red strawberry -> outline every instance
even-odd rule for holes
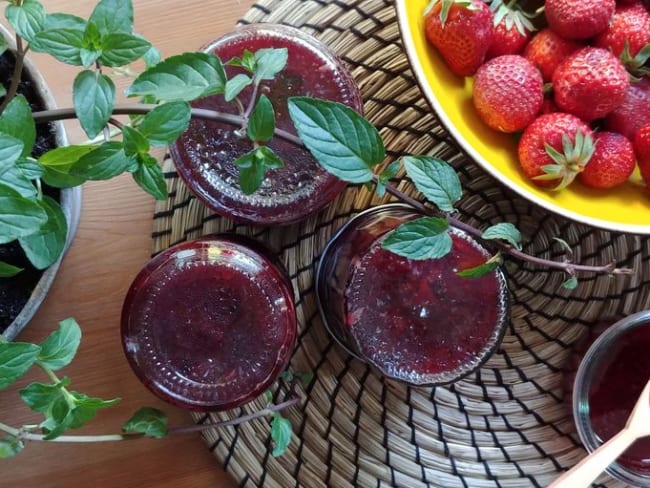
[[[425,11],[425,30],[427,38],[440,52],[450,70],[460,76],[472,76],[484,60],[492,39],[493,29],[493,20],[492,13],[484,2],[480,0],[432,0]]]
[[[596,35],[605,30],[615,10],[616,0],[545,0],[545,14],[550,28],[562,37],[568,39],[587,39]]]
[[[534,36],[525,48],[523,55],[536,66],[540,69],[545,82],[550,82],[552,78],[553,73],[559,64],[567,57],[585,46],[581,43],[567,40],[561,37],[549,29],[543,29]]]
[[[620,133],[632,141],[635,134],[641,126],[645,125],[650,123],[650,79],[642,78],[640,81],[631,83],[626,93],[625,99],[621,105],[608,114],[605,118],[605,125],[608,130]]]
[[[627,91],[630,85],[628,74],[620,60],[607,50],[591,47],[585,47],[567,58],[558,66],[553,75],[552,82],[556,104],[564,111],[578,116],[587,121],[603,117],[623,103]]]
[[[594,152],[588,163],[578,177],[580,181],[590,187],[602,189],[615,187],[627,181],[635,167],[635,156],[632,144],[627,138],[620,134],[612,132],[600,132],[594,134]]]
[[[486,59],[491,59],[501,55],[512,54],[519,54],[532,36],[532,32],[536,30],[525,12],[521,11],[516,5],[504,4],[502,0],[493,0],[490,5],[490,9],[494,14],[494,29],[491,43],[486,55]]]
[[[621,6],[617,8],[610,23],[604,32],[595,38],[594,43],[595,46],[611,50],[619,58],[623,52],[626,41],[628,45],[628,54],[632,57],[636,56],[643,47],[650,43],[650,14],[639,2],[632,5]]]
[[[633,143],[640,171],[648,189],[650,192],[650,124],[646,124],[637,131]]]
[[[474,78],[473,97],[473,103],[480,117],[489,127],[502,132],[515,132],[523,129],[534,120],[543,103],[543,81],[540,73],[528,60],[518,55],[503,55],[488,61],[479,68]]]
[[[572,115],[558,112],[539,116],[524,131],[518,145],[518,151],[519,161],[523,171],[536,185],[547,186],[555,185],[553,189],[560,189],[566,187],[584,167],[589,161],[593,153],[592,131],[588,125],[578,118]]]

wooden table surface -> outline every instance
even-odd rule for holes
[[[122,423],[141,406],[148,405],[163,409],[169,416],[171,425],[191,424],[190,414],[159,401],[142,386],[131,371],[122,352],[119,335],[119,316],[123,299],[132,280],[150,256],[153,200],[136,186],[128,175],[106,182],[90,183],[83,186],[83,205],[80,225],[72,246],[64,260],[52,290],[39,312],[19,338],[28,341],[41,341],[56,327],[59,320],[72,316],[81,324],[83,332],[81,347],[73,363],[61,372],[71,378],[74,390],[105,398],[122,397],[121,405],[104,411],[79,433],[118,433]],[[90,486],[95,487],[218,488],[234,486],[197,434],[161,439],[98,444],[29,443],[20,455],[10,460],[0,460],[1,486],[35,488]],[[135,12],[135,30],[151,41],[165,56],[198,49],[202,44],[229,31],[251,6],[253,0],[220,0],[209,2],[202,0],[133,0]],[[31,54],[47,80],[60,107],[71,106],[71,85],[77,70],[40,55]],[[0,392],[0,421],[15,426],[37,422],[38,417],[22,404],[17,391],[28,382],[42,377],[35,371],[13,388]],[[48,11],[89,15],[95,2],[72,0],[42,0]],[[71,142],[82,141],[81,131],[73,124],[68,126]]]

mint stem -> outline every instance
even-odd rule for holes
[[[625,274],[632,274],[632,270],[628,268],[616,268],[616,263],[612,262],[606,265],[594,266],[575,264],[570,262],[549,260],[530,255],[513,247],[509,244],[500,240],[490,240],[488,244],[493,245],[503,252],[518,259],[534,264],[549,268],[561,270],[572,276],[577,272],[587,272],[624,275]],[[392,195],[423,213],[430,216],[436,216],[445,218],[453,226],[464,231],[475,238],[482,239],[482,231],[454,217],[432,209],[404,193],[392,185],[386,184],[386,192]],[[379,177],[374,174],[373,179],[374,183],[379,183]]]
[[[3,431],[22,440],[31,441],[74,443],[113,442],[143,438],[145,434],[133,433],[95,435],[62,435],[50,440],[45,440],[44,435],[27,432],[23,429],[18,429],[0,422],[0,431]],[[265,417],[298,404],[300,400],[296,395],[278,404],[272,405],[256,412],[238,417],[234,419],[220,422],[178,427],[169,429],[167,434],[186,434],[198,432],[226,426],[238,425],[258,418]]]
[[[16,42],[15,65],[14,71],[12,75],[11,83],[4,100],[0,106],[0,113],[2,113],[6,107],[16,95],[21,78],[26,51],[23,47],[23,39],[18,35],[16,35]]]

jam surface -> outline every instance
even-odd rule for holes
[[[497,275],[493,272],[479,279],[462,278],[455,275],[457,271],[475,266],[485,261],[487,252],[459,235],[452,234],[453,246],[451,253],[441,259],[415,261],[404,258],[381,248],[381,239],[377,239],[361,257],[351,263],[352,273],[345,292],[346,304],[346,323],[361,353],[389,375],[416,383],[423,377],[461,370],[485,357],[486,347],[495,342],[495,336],[498,325],[503,319],[503,299]]]
[[[145,268],[134,284],[125,304],[125,349],[139,376],[157,393],[166,399],[184,406],[219,406],[225,408],[242,403],[267,386],[282,369],[291,351],[295,337],[295,314],[290,290],[270,263],[240,249],[210,245],[201,249],[182,249],[165,258],[162,266]]]
[[[602,374],[596,376],[589,393],[590,419],[595,432],[605,442],[622,430],[638,398],[650,377],[650,322],[638,326],[621,336],[616,343],[608,360],[602,369]],[[620,464],[637,471],[650,473],[650,436],[636,441],[618,460]],[[650,402],[650,398],[645,400]]]
[[[284,167],[267,171],[267,176],[258,190],[253,195],[246,195],[240,190],[238,182],[238,168],[233,163],[234,159],[254,149],[251,142],[235,133],[236,127],[217,122],[193,119],[187,131],[172,148],[172,155],[181,176],[205,203],[221,214],[236,220],[251,223],[266,224],[295,222],[320,209],[331,201],[346,185],[323,170],[307,150],[276,137],[267,144],[284,160]],[[241,31],[215,44],[213,52],[225,62],[234,57],[241,57],[245,48],[252,52],[265,48],[288,48],[288,63],[275,79],[262,82],[261,91],[270,98],[276,113],[276,127],[295,133],[288,111],[287,101],[290,96],[306,95],[345,103],[361,111],[361,102],[353,81],[337,60],[303,39],[270,29],[260,31]],[[238,113],[237,106],[219,94],[194,102],[194,106],[234,114]],[[253,94],[250,85],[238,97],[246,105]],[[238,67],[226,66],[228,79],[245,70]]]

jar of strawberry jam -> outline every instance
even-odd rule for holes
[[[252,194],[246,195],[241,189],[238,182],[239,169],[234,163],[235,159],[251,151],[254,145],[233,126],[218,122],[193,119],[188,129],[170,148],[178,173],[195,195],[214,211],[233,220],[245,223],[263,225],[290,224],[301,220],[325,207],[345,188],[346,184],[323,170],[307,149],[275,136],[268,144],[285,162],[282,168],[268,170],[260,188]],[[269,97],[276,113],[276,128],[295,133],[288,111],[287,99],[293,96],[307,96],[341,102],[361,113],[363,107],[360,93],[351,75],[341,61],[327,46],[313,37],[293,27],[273,24],[255,24],[239,28],[231,33],[204,46],[203,51],[216,54],[224,63],[235,57],[241,58],[245,50],[252,52],[268,48],[287,48],[288,60],[285,68],[272,80],[262,81],[260,91]],[[226,102],[223,95],[215,95],[194,102],[194,107],[209,109],[237,115],[240,111],[234,102]],[[247,104],[253,94],[253,86],[247,86],[239,96],[243,104]],[[246,72],[241,67],[225,66],[228,79]]]
[[[330,333],[349,353],[372,365],[383,375],[415,385],[437,385],[456,381],[478,368],[498,346],[508,322],[508,290],[504,274],[499,270],[477,279],[460,278],[456,273],[484,262],[491,255],[478,242],[460,230],[452,229],[453,250],[442,259],[412,260],[397,255],[382,248],[382,242],[391,231],[401,224],[423,216],[409,206],[398,204],[390,204],[366,210],[348,222],[326,246],[317,269],[316,290],[321,314]]]
[[[580,361],[573,384],[572,403],[573,414],[579,436],[586,449],[591,452],[622,430],[639,396],[650,377],[650,310],[633,314],[620,320],[607,328],[595,338]],[[645,437],[638,440],[623,453],[607,470],[611,476],[632,486],[646,488],[650,487],[650,437]]]
[[[159,397],[180,407],[200,411],[229,409],[251,400],[266,390],[286,367],[295,343],[297,325],[292,286],[284,269],[267,250],[252,240],[233,235],[217,235],[179,244],[155,256],[136,277],[129,290],[123,306],[121,331],[124,350],[131,366],[141,381]]]

